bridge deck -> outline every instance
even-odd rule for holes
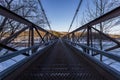
[[[28,68],[16,79],[14,80],[107,80],[98,72],[83,59],[78,55],[76,55],[76,53],[67,46],[60,40],[52,47],[53,48],[48,49],[48,51],[43,54],[45,55],[40,56],[38,60],[37,58],[37,61],[31,64],[32,65]]]

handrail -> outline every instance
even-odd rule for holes
[[[69,42],[77,45],[82,47],[83,48],[94,51],[107,57],[115,60],[119,62],[120,62],[120,56],[113,54],[100,50],[90,47],[87,46],[82,44],[69,41]],[[67,39],[67,41],[68,41],[68,40]]]
[[[23,59],[24,59],[11,66],[9,68],[5,69],[4,71],[0,72],[0,80],[3,80],[6,77],[9,76],[12,72],[16,71],[16,69],[19,69],[25,65],[28,65],[35,60],[35,58],[38,58],[40,55],[44,53],[44,51],[46,51],[50,46],[52,46],[54,43],[52,43],[43,48],[44,49],[38,50],[37,52],[35,52],[35,54],[33,54],[31,56],[29,56]],[[22,50],[23,53],[25,51],[28,50],[28,49],[25,50],[26,49]],[[35,46],[32,46],[35,47]],[[20,53],[17,53],[20,54]],[[39,46],[39,45],[38,45]],[[37,47],[37,46],[36,46]],[[32,48],[32,47],[31,47]],[[30,49],[30,48],[29,48]],[[38,54],[39,53],[39,54]]]
[[[37,46],[33,46],[22,50],[16,51],[12,53],[10,53],[6,55],[0,56],[0,62],[2,62],[16,56],[20,54],[26,53],[25,52],[30,50],[33,49],[34,49],[40,46],[41,45],[35,45]]]
[[[88,61],[92,66],[94,66],[95,69],[99,71],[99,72],[105,76],[106,76],[107,79],[110,80],[108,79],[115,80],[119,80],[120,78],[120,72],[117,70],[109,66],[104,63],[103,63],[98,60],[94,58],[93,57],[93,56],[88,55],[90,54],[86,54],[86,52],[79,50],[81,49],[76,48],[76,46],[72,45],[68,42],[71,42],[67,40],[68,41],[65,40],[68,45],[74,50],[75,50],[76,53],[80,53],[78,54],[82,56],[80,57],[82,57]],[[89,48],[87,46],[81,45],[85,47],[83,48]],[[76,44],[75,42],[74,44]],[[79,45],[78,44],[78,46],[79,46]],[[91,49],[92,49],[92,48],[91,47]],[[119,58],[120,58],[120,57],[119,56]]]
[[[23,54],[28,51],[34,49],[35,49],[41,46],[42,45],[46,45],[48,43],[43,43],[38,45],[37,45],[29,47],[30,48],[27,48],[17,51],[11,53],[1,56],[0,57],[0,62],[6,61],[7,60],[18,55]],[[51,43],[53,43],[52,40]]]

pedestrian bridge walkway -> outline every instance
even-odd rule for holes
[[[39,54],[41,53],[39,53],[36,55],[37,57],[33,62],[32,59],[29,61],[32,61],[30,65],[22,65],[27,67],[22,71],[21,72],[20,67],[15,73],[13,72],[12,75],[14,78],[15,76],[13,74],[17,74],[17,72],[20,72],[16,77],[14,80],[107,80],[107,79],[103,73],[102,75],[98,69],[97,71],[97,67],[92,65],[85,59],[84,58],[81,54],[76,52],[72,49],[71,49],[69,45],[65,44],[62,40],[59,40],[52,45],[47,49],[40,55]]]

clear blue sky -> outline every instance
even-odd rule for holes
[[[52,29],[58,31],[68,31],[68,29],[69,27],[75,12],[80,0],[41,0],[41,2],[48,18],[48,19],[50,22]],[[79,13],[80,14],[81,12],[81,15],[84,9],[86,1],[85,3],[85,1],[87,0],[83,0]]]

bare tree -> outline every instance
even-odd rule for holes
[[[36,24],[37,25],[41,26],[42,27],[41,25],[46,24],[44,17],[42,13],[42,11],[38,6],[38,2],[35,2],[38,0],[1,0],[0,2],[0,6],[1,5],[6,8],[16,13],[26,19],[27,19],[32,22]],[[4,38],[8,38],[7,37],[12,35],[23,28],[23,27],[27,26],[19,22],[15,21],[12,19],[6,18],[8,17],[0,16],[0,40],[1,42]],[[12,41],[10,40],[7,41],[3,44],[8,44],[9,46],[14,47],[18,46],[16,45],[9,44],[8,43]],[[3,54],[9,53],[8,52],[8,50],[5,50]],[[0,48],[0,52],[2,49],[3,48]]]
[[[90,3],[87,3],[87,8],[86,11],[87,13],[86,16],[87,14],[86,21],[90,22],[88,21],[90,21],[100,16],[101,16],[111,10],[114,9],[114,8],[119,6],[120,4],[120,0],[91,0],[92,7],[91,5],[88,4]],[[109,33],[110,29],[120,20],[119,17],[116,21],[113,19],[107,20],[109,21],[102,22],[97,25],[94,26],[97,27],[98,29],[98,26],[100,31],[105,33]],[[103,50],[103,45],[102,40],[103,40],[101,35],[99,35],[99,41],[100,49]],[[101,58],[100,60],[102,60],[102,55]]]
[[[37,0],[2,0],[4,1],[0,1],[0,5],[1,5],[14,12],[20,15],[24,18],[25,18],[38,25],[45,24],[45,20],[44,19],[41,11],[39,7],[38,9],[38,5],[36,1]],[[11,35],[15,33],[17,31],[21,29],[22,29],[23,25],[23,24],[20,23],[6,17],[4,17],[0,16],[0,39],[1,41],[3,37],[7,34],[7,35]]]
[[[88,22],[100,16],[101,16],[107,12],[119,6],[120,4],[120,0],[93,0],[91,1],[92,3],[90,4],[93,4],[92,7],[87,3],[87,7],[86,12],[87,12],[86,17],[87,15],[86,20],[87,22],[88,20]],[[110,32],[109,31],[117,21],[115,23],[115,20],[114,22],[112,18],[111,20],[109,20],[105,22],[99,24],[100,27],[100,31],[108,33],[106,32]]]

